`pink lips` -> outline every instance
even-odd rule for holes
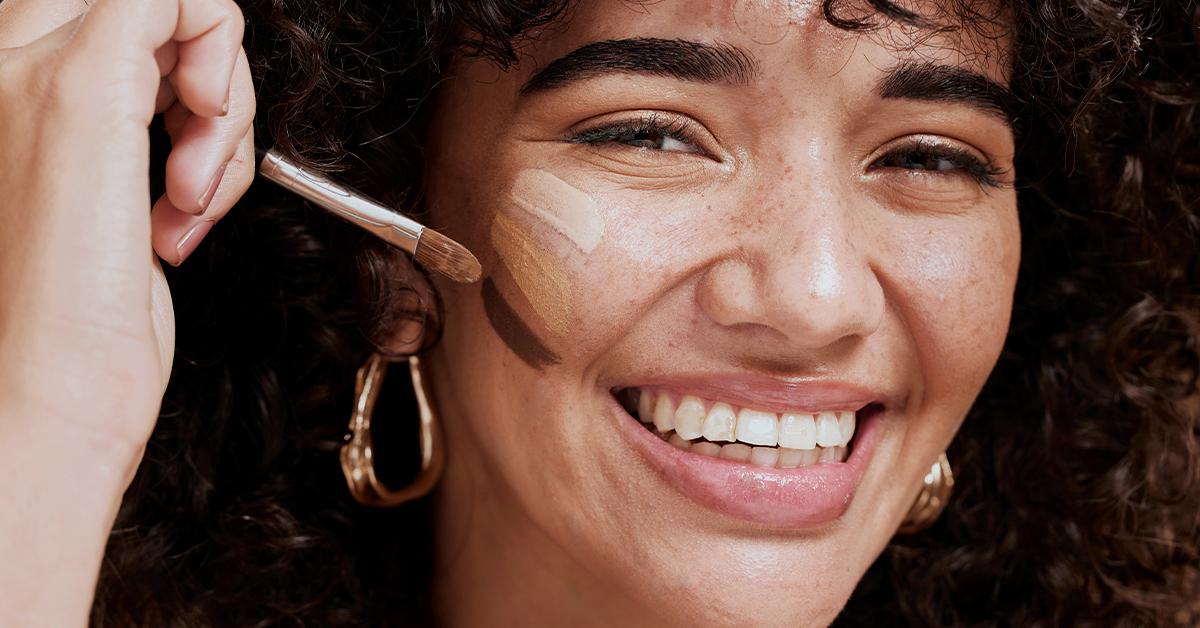
[[[612,405],[620,427],[630,438],[636,451],[676,490],[701,505],[732,517],[772,527],[810,528],[829,523],[844,514],[851,502],[864,474],[878,439],[881,411],[860,419],[848,459],[844,462],[828,462],[792,469],[767,468],[686,451],[665,442],[631,416],[613,398]],[[860,388],[838,384],[798,384],[772,387],[760,381],[742,380],[731,385],[725,380],[718,384],[672,379],[654,385],[763,410],[856,409],[882,398],[878,395],[873,397]]]

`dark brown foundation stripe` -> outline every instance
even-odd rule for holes
[[[560,361],[559,356],[547,348],[498,291],[490,276],[482,280],[481,293],[486,314],[496,333],[515,354],[532,367],[539,370],[545,366],[556,364]]]

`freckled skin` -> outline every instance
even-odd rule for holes
[[[964,105],[878,99],[871,90],[884,69],[910,58],[962,65],[1007,83],[1000,61],[1005,39],[926,38],[911,52],[884,46],[889,37],[847,34],[825,24],[818,3],[669,0],[647,4],[600,0],[581,2],[567,28],[555,28],[525,44],[519,65],[505,73],[480,60],[456,60],[440,90],[428,149],[427,192],[434,219],[480,256],[487,274],[500,268],[487,229],[521,170],[541,168],[592,196],[604,217],[605,237],[589,254],[550,230],[531,225],[530,235],[555,252],[574,299],[566,338],[553,335],[521,303],[506,303],[527,331],[520,340],[494,323],[505,302],[477,288],[438,282],[448,310],[443,339],[428,360],[450,449],[437,500],[438,609],[447,625],[818,626],[831,622],[902,519],[928,466],[949,443],[998,358],[1007,331],[1020,248],[1015,195],[1010,187],[984,187],[964,176],[867,169],[892,146],[920,133],[944,139],[1011,170],[1014,145],[1007,124]],[[794,377],[816,375],[871,384],[898,397],[855,497],[842,517],[819,529],[770,531],[718,514],[673,491],[628,445],[610,416],[610,389],[663,373],[742,372]],[[659,77],[607,76],[521,99],[518,88],[539,68],[586,43],[624,36],[729,42],[754,54],[760,74],[747,85],[693,84]],[[687,116],[707,156],[563,142],[567,133],[591,120],[627,116],[640,111],[665,111]],[[537,339],[556,362],[521,357],[517,347]]]

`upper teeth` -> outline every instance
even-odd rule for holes
[[[665,433],[673,430],[683,439],[690,440],[703,436],[707,441],[728,442],[739,441],[750,445],[808,450],[820,447],[846,447],[855,433],[855,411],[786,412],[781,414],[749,408],[739,408],[723,402],[711,402],[692,395],[683,396],[677,402],[668,394],[642,391],[639,398],[638,411],[640,420],[654,425],[659,432]]]

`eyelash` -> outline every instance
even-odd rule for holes
[[[869,170],[884,168],[899,168],[923,172],[967,176],[982,186],[996,188],[1004,187],[1000,179],[1005,174],[1004,170],[977,157],[963,148],[951,147],[928,141],[918,140],[911,144],[893,150],[870,165]],[[565,139],[568,143],[595,145],[617,144],[640,150],[658,150],[642,146],[634,146],[631,142],[639,135],[654,134],[688,144],[696,148],[698,153],[704,153],[686,122],[678,119],[665,119],[658,113],[610,123],[573,133]],[[947,171],[928,168],[913,168],[912,164],[927,163],[932,159],[944,160],[955,166]]]
[[[648,150],[658,150],[630,144],[636,136],[652,133],[684,143],[696,148],[696,152],[703,154],[703,149],[699,148],[699,142],[687,123],[677,118],[665,118],[660,114],[653,113],[640,117],[609,123],[574,133],[566,138],[568,143],[599,145],[614,143],[634,148]]]
[[[979,158],[965,149],[919,139],[910,144],[893,150],[878,159],[869,166],[869,170],[884,168],[898,168],[933,174],[944,173],[969,177],[982,186],[996,188],[1002,188],[1003,184],[1000,178],[1005,174],[1004,170]],[[941,170],[933,168],[913,168],[912,164],[927,163],[932,159],[943,160],[953,165],[953,169]]]

